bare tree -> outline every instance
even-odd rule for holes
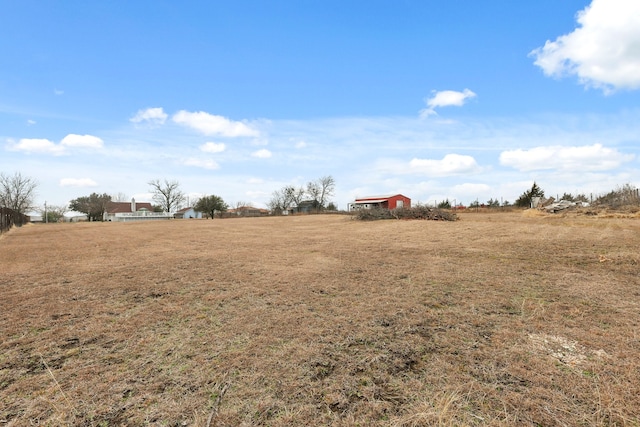
[[[292,186],[288,186],[283,189],[287,194],[288,198],[293,205],[294,203],[297,208],[303,200],[306,194],[304,188],[300,187],[296,188]]]
[[[319,210],[325,209],[331,196],[333,196],[335,188],[335,179],[331,176],[324,176],[314,181],[310,181],[307,185],[307,193],[312,200],[315,208]]]
[[[67,205],[49,205],[45,202],[44,206],[39,209],[44,221],[48,223],[53,223],[62,221],[65,213],[69,210]]]
[[[322,177],[317,181],[320,188],[320,195],[319,202],[321,207],[324,208],[326,207],[329,200],[334,194],[335,188],[335,180],[331,175]]]
[[[267,204],[273,215],[282,215],[287,208],[285,197],[282,191],[277,190],[272,193],[272,197]]]
[[[111,196],[111,201],[116,202],[126,202],[130,201],[130,200],[126,194],[122,192],[119,192],[119,193],[112,195]]]
[[[32,209],[36,193],[37,183],[34,179],[24,176],[18,172],[11,176],[0,173],[0,207],[6,207],[21,214],[25,214],[28,210]]]
[[[235,204],[235,208],[236,210],[244,207],[254,207],[253,203],[252,202],[244,201],[237,201]]]
[[[152,188],[153,200],[160,205],[165,212],[174,212],[179,206],[182,203],[186,200],[186,196],[180,189],[180,185],[178,181],[169,181],[165,179],[163,183],[157,179],[151,181],[148,183]]]
[[[292,187],[285,187],[280,190],[275,191],[272,193],[272,197],[268,203],[268,205],[273,214],[280,215],[284,213],[290,209],[294,203],[295,191],[291,191]]]
[[[313,209],[319,210],[322,206],[320,202],[321,195],[322,193],[322,189],[318,181],[311,181],[307,183],[307,187],[306,192],[313,202]]]
[[[335,181],[332,176],[326,176],[317,180],[308,182],[306,188],[301,187],[297,188],[291,185],[286,186],[281,189],[273,192],[271,200],[267,203],[272,212],[277,215],[281,214],[293,207],[299,208],[304,201],[306,205],[305,197],[311,199],[313,209],[318,210],[325,209],[330,197],[334,195]]]

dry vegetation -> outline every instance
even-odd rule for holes
[[[172,426],[303,425],[363,426],[482,425],[529,425],[640,426],[640,253],[640,223],[637,218],[601,218],[597,216],[524,215],[518,212],[498,214],[462,213],[459,221],[355,221],[343,216],[276,217],[229,220],[178,220],[163,222],[29,225],[7,233],[0,238],[0,425]]]

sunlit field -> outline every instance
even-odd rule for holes
[[[334,426],[519,425],[640,426],[640,223],[639,219],[513,213],[462,213],[459,221],[358,221],[339,215],[120,223],[41,224],[12,229],[0,238],[0,426],[49,425],[126,426],[253,426],[330,425]]]

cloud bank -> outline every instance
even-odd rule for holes
[[[205,135],[217,135],[225,137],[255,137],[259,136],[259,132],[243,122],[233,121],[218,115],[213,115],[203,111],[195,112],[190,112],[182,110],[172,116],[173,121],[178,124],[198,131]]]
[[[548,170],[554,169],[560,171],[603,171],[610,170],[620,167],[623,163],[633,160],[635,156],[631,154],[624,154],[615,149],[607,148],[600,144],[594,144],[585,146],[557,146],[537,147],[527,150],[522,149],[505,151],[500,154],[499,161],[501,165],[512,167],[521,171]]]
[[[67,154],[70,149],[82,148],[97,149],[102,148],[104,143],[101,138],[91,135],[87,135],[67,134],[58,145],[49,139],[33,138],[22,138],[16,143],[9,141],[8,150],[22,152],[30,154],[45,154],[57,156]]]
[[[576,14],[579,26],[571,33],[557,37],[555,41],[547,40],[544,46],[533,50],[529,55],[535,58],[535,64],[541,68],[545,75],[555,77],[576,76],[581,84],[601,89],[606,93],[619,89],[640,89],[640,0],[593,0],[591,5]]]

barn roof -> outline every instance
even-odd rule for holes
[[[388,198],[372,199],[368,199],[370,198],[364,199],[356,199],[355,203],[381,203],[385,201],[388,201],[390,197],[386,197]]]
[[[400,197],[404,197],[408,199],[409,198],[401,194],[392,194],[390,195],[385,195],[371,196],[356,198],[355,201],[357,203],[378,203],[389,200],[389,199],[400,196]]]

